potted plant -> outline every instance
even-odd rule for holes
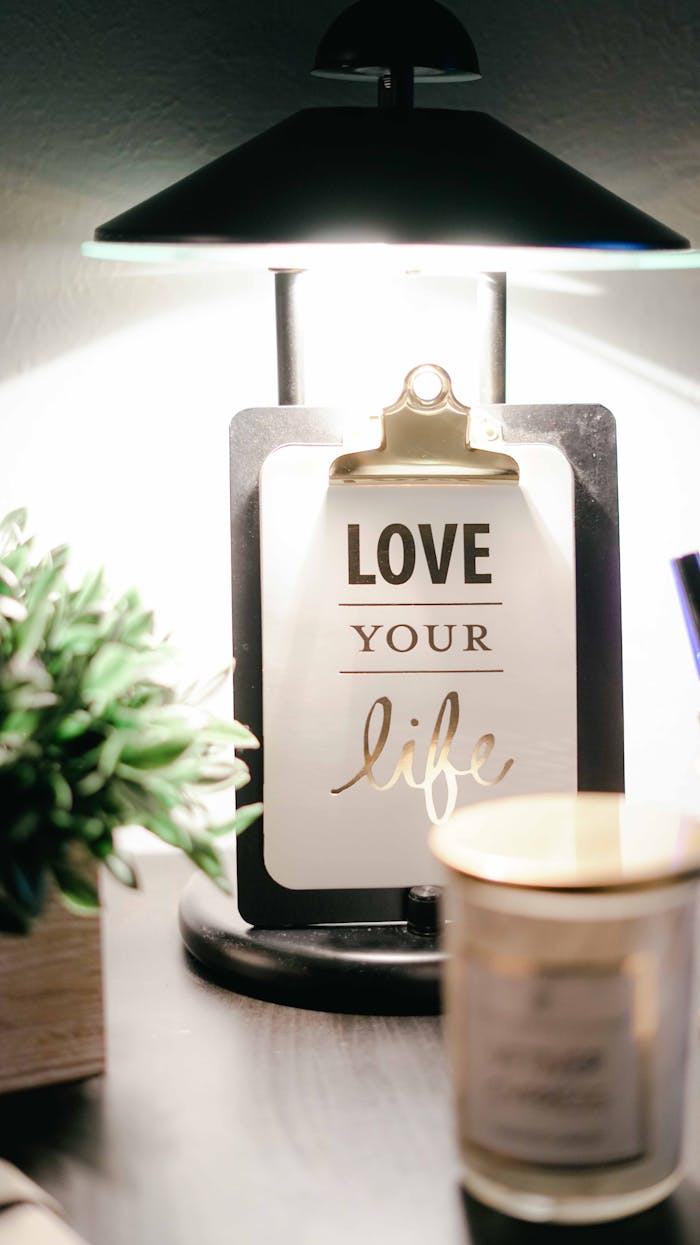
[[[97,864],[105,865],[121,882],[134,887],[138,879],[115,834],[120,826],[137,824],[182,851],[224,889],[228,887],[215,841],[221,834],[244,829],[260,813],[260,805],[243,806],[224,825],[212,825],[207,814],[206,793],[247,783],[249,769],[233,750],[258,746],[250,730],[234,721],[219,721],[177,696],[166,669],[173,652],[156,642],[152,617],[133,590],[111,600],[99,572],[72,586],[67,574],[68,550],[62,546],[40,557],[35,554],[23,511],[14,511],[0,523],[0,1090],[86,1075],[103,1067],[102,1012],[99,923],[80,919],[99,910]]]

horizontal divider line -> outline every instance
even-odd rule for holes
[[[475,668],[471,669],[437,669],[427,670],[417,669],[399,670],[395,669],[383,670],[341,670],[338,674],[345,675],[349,675],[358,674],[362,675],[413,674],[436,674],[447,675],[458,674],[495,673],[504,673],[503,668],[488,669],[480,668]]]
[[[423,607],[465,607],[500,606],[504,603],[499,601],[452,602],[366,602],[338,602],[339,607],[373,607],[378,608],[393,607],[400,608]]]

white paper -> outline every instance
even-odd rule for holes
[[[268,457],[261,473],[265,855],[267,869],[278,882],[292,888],[403,886],[440,880],[440,870],[426,847],[429,826],[474,800],[532,792],[575,790],[577,772],[574,566],[572,476],[566,457],[549,445],[515,446],[521,470],[521,487],[492,485],[433,487],[328,486],[328,470],[337,448],[286,445]],[[387,582],[408,573],[415,553],[413,570],[403,583]]]

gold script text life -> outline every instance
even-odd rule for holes
[[[445,821],[455,809],[458,793],[458,778],[470,775],[479,786],[492,787],[501,782],[514,764],[514,758],[507,759],[496,777],[489,779],[481,773],[495,746],[495,736],[490,733],[483,734],[473,748],[469,767],[465,770],[458,769],[450,759],[450,751],[459,723],[460,713],[458,692],[452,691],[446,695],[439,709],[427,753],[425,771],[422,777],[415,777],[415,741],[411,738],[403,746],[391,777],[385,782],[379,782],[375,775],[375,766],[384,752],[391,731],[392,703],[388,697],[379,697],[371,706],[364,725],[363,742],[364,765],[348,782],[330,791],[336,796],[365,778],[373,789],[379,792],[390,790],[402,777],[409,788],[423,791],[427,815],[432,823],[439,824]],[[436,807],[435,787],[441,778],[444,785],[444,810],[439,814]],[[370,742],[373,731],[377,731],[375,743]]]

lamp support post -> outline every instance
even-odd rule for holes
[[[485,404],[501,404],[506,402],[506,344],[507,278],[505,272],[485,272],[479,274],[477,285],[477,320],[479,401]],[[278,401],[279,405],[304,405],[305,389],[302,319],[300,304],[300,282],[304,270],[278,270],[274,272],[275,294]]]
[[[506,399],[506,328],[507,284],[505,272],[486,272],[479,275],[477,287],[477,315],[479,399],[484,404],[504,403]]]
[[[390,68],[390,72],[379,77],[377,102],[379,108],[405,109],[412,109],[414,105],[414,67],[409,63],[398,62]]]
[[[276,340],[277,352],[278,405],[303,405],[305,398],[302,322],[300,307],[300,288],[301,270],[279,270],[274,273],[275,285]]]

